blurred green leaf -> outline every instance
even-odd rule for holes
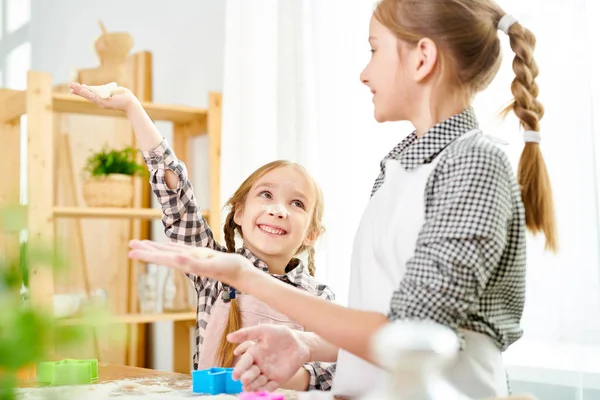
[[[21,271],[23,284],[25,287],[29,287],[29,270],[27,265],[26,256],[27,248],[27,244],[28,243],[24,242],[20,244],[19,259],[20,269]]]
[[[2,228],[2,232],[10,234],[14,234],[26,229],[27,217],[27,211],[25,206],[21,205],[12,205],[0,209],[0,227]]]
[[[12,310],[16,309],[20,312],[7,312],[8,318],[2,320],[0,324],[0,358],[2,367],[7,370],[12,371],[17,371],[18,369],[31,364],[45,357],[48,346],[47,333],[52,331],[52,322],[49,318],[26,307],[21,307],[17,304],[12,304]]]
[[[54,249],[62,247],[29,239],[24,243],[15,242],[19,247],[14,253],[6,254],[0,252],[0,399],[15,399],[16,372],[38,362],[46,360],[50,350],[62,345],[75,345],[87,339],[85,325],[71,326],[62,324],[49,312],[29,306],[27,291],[21,293],[21,285],[28,286],[29,269],[32,265],[50,269],[54,273],[67,271],[71,266],[66,257]],[[17,235],[26,229],[27,208],[22,205],[0,208],[0,237],[4,235]],[[0,246],[0,251],[4,250],[4,246]]]
[[[5,400],[12,400],[16,399],[16,395],[13,389],[16,385],[16,377],[12,374],[0,372],[0,399]]]

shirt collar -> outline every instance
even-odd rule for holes
[[[423,164],[430,163],[442,150],[460,136],[478,127],[478,124],[475,113],[472,107],[468,107],[460,113],[456,114],[432,127],[419,139],[414,131],[390,151],[381,163],[384,164],[386,160],[393,159],[398,160],[404,168],[408,170],[413,169]]]
[[[300,280],[300,276],[305,273],[306,267],[299,258],[292,258],[285,269],[286,273],[282,275],[278,274],[270,274],[277,278],[296,285]],[[251,261],[253,265],[264,272],[269,273],[268,266],[264,261],[257,257],[243,245],[237,252]]]

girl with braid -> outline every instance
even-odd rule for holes
[[[226,204],[230,209],[224,225],[225,246],[217,243],[206,220],[199,211],[184,163],[178,159],[172,149],[162,137],[136,97],[128,89],[119,87],[109,98],[101,97],[94,87],[70,83],[72,92],[102,107],[124,111],[131,123],[151,176],[150,181],[152,189],[162,207],[165,233],[173,242],[160,244],[162,249],[178,251],[193,245],[199,255],[206,248],[221,252],[237,253],[267,277],[300,289],[309,294],[332,302],[334,298],[332,291],[314,278],[314,243],[322,233],[323,197],[319,187],[302,166],[286,161],[275,161],[258,168],[242,184]],[[186,274],[192,281],[198,294],[197,307],[196,346],[193,358],[194,369],[207,369],[215,366],[233,367],[237,357],[234,353],[236,345],[227,341],[227,335],[243,327],[272,324],[299,332],[305,329],[303,325],[287,317],[285,312],[276,311],[254,296],[239,292],[235,286],[226,286],[222,282],[200,275]],[[304,363],[282,387],[298,390],[326,390],[330,388],[335,368],[334,363],[316,361]],[[308,264],[304,264],[296,255],[307,254]],[[236,235],[244,243],[237,249]]]
[[[285,311],[312,331],[292,336],[289,331],[262,326],[246,328],[228,336],[231,341],[241,343],[245,351],[233,374],[251,385],[273,389],[289,378],[299,364],[308,360],[338,361],[332,392],[336,396],[361,396],[374,387],[383,387],[388,374],[371,353],[371,342],[379,330],[388,324],[415,319],[431,321],[454,331],[461,345],[456,361],[445,373],[445,379],[471,399],[505,396],[508,389],[502,353],[524,335],[521,324],[525,298],[526,260],[526,231],[544,234],[547,250],[556,250],[557,244],[552,192],[540,145],[540,123],[545,111],[538,97],[538,67],[534,59],[535,35],[492,0],[380,0],[370,20],[368,40],[372,56],[359,78],[372,95],[376,121],[410,121],[415,129],[386,155],[355,236],[348,308],[325,301],[259,275],[244,258],[215,252],[210,258],[198,258],[189,253],[177,254],[132,242],[130,256],[198,274],[215,277],[251,293],[278,310]],[[516,175],[504,150],[482,132],[472,105],[474,96],[488,86],[501,66],[501,35],[507,35],[514,55],[512,67],[516,75],[511,85],[513,98],[506,111],[514,111],[523,130],[523,150]]]

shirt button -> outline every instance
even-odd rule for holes
[[[155,162],[159,162],[163,160],[163,157],[158,155],[155,155],[153,158],[153,159]]]

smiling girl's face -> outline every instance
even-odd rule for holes
[[[303,173],[293,166],[283,166],[267,172],[254,183],[247,195],[244,205],[236,210],[234,220],[242,229],[245,247],[268,264],[273,261],[279,264],[286,264],[296,253],[302,244],[310,244],[312,239],[308,234],[313,211],[316,201],[316,193]]]

